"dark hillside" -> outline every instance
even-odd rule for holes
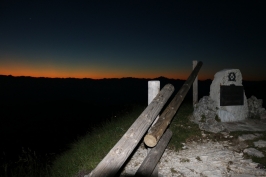
[[[131,78],[94,80],[90,79],[60,79],[42,78],[22,77],[0,76],[0,108],[1,113],[0,136],[3,143],[0,150],[6,152],[12,152],[12,154],[16,154],[15,152],[21,151],[21,147],[33,149],[42,153],[51,152],[57,152],[65,149],[67,144],[73,142],[77,136],[82,136],[94,127],[111,118],[121,111],[125,111],[132,105],[147,105],[147,90],[148,80]],[[177,88],[181,87],[184,81],[176,80],[171,80],[161,77],[161,87],[168,83],[172,83]]]
[[[93,128],[101,125],[101,122],[108,120],[120,112],[127,110],[132,105],[146,105],[147,101],[148,79],[125,78],[117,79],[103,79],[99,80],[85,79],[61,79],[22,77],[0,76],[0,110],[1,114],[0,137],[2,141],[1,152],[12,152],[12,155],[21,150],[21,147],[33,149],[42,153],[63,151],[67,146],[67,144],[73,142],[78,136],[82,136]],[[244,81],[243,83],[248,99],[252,94],[258,98],[266,100],[264,92],[266,87],[266,82],[254,82]],[[163,77],[160,77],[155,80],[160,80],[161,88],[166,84],[171,83],[176,87],[173,97],[184,83],[183,80],[168,79]],[[199,98],[205,95],[209,95],[211,80],[199,81]],[[191,88],[186,98],[187,102],[192,100],[192,92]]]

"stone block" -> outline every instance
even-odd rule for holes
[[[254,142],[255,147],[263,148],[266,147],[266,141],[262,140],[258,140],[260,141]]]
[[[231,113],[225,110],[219,109],[218,111],[217,109],[217,114],[220,119],[221,119],[221,122],[231,122],[236,121],[233,119],[235,119],[234,115]]]
[[[260,115],[260,119],[266,119],[266,111],[263,111]]]
[[[256,177],[256,176],[249,174],[234,174],[234,177]]]
[[[265,108],[262,107],[263,101],[262,99],[258,99],[254,96],[252,95],[248,100],[248,111],[249,109],[248,117],[251,118],[255,118],[266,119],[266,112]]]
[[[247,155],[255,156],[260,158],[264,157],[264,154],[256,149],[254,148],[248,148],[246,149],[242,152],[249,154]]]
[[[257,134],[244,134],[238,137],[239,141],[241,141],[252,140],[262,136],[262,134],[255,133]]]

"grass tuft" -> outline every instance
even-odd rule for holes
[[[197,124],[190,121],[189,118],[193,111],[193,108],[192,103],[188,102],[184,102],[180,107],[173,119],[169,127],[173,134],[172,138],[169,143],[169,148],[176,150],[180,150],[182,147],[183,146],[182,143],[185,143],[188,139],[192,140],[195,139],[199,139],[201,136],[201,132]]]

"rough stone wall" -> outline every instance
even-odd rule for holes
[[[254,96],[252,95],[248,100],[248,106],[249,112],[248,117],[251,118],[266,119],[266,112],[265,108],[262,107],[263,100],[262,99],[258,99]]]

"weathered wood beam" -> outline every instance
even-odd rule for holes
[[[194,81],[193,84],[193,107],[197,102],[198,104],[198,76],[197,76]],[[195,60],[193,62],[193,70],[195,68],[198,62]]]
[[[121,167],[141,140],[146,132],[161,110],[173,92],[175,88],[170,84],[164,85],[164,87],[147,107],[136,120],[128,130],[104,158],[97,166],[89,175],[89,177],[110,177],[115,176]]]
[[[148,177],[152,174],[155,167],[159,161],[165,150],[172,136],[172,131],[168,129],[167,129],[163,136],[162,137],[159,141],[156,147],[152,148],[147,156],[144,160],[141,165],[137,171],[135,175],[137,177]]]
[[[173,99],[160,116],[156,123],[151,127],[147,135],[145,136],[144,141],[146,145],[150,147],[154,147],[157,143],[166,129],[167,127],[170,123],[176,112],[180,106],[193,82],[197,76],[200,69],[203,63],[201,62],[199,62],[191,74]]]

